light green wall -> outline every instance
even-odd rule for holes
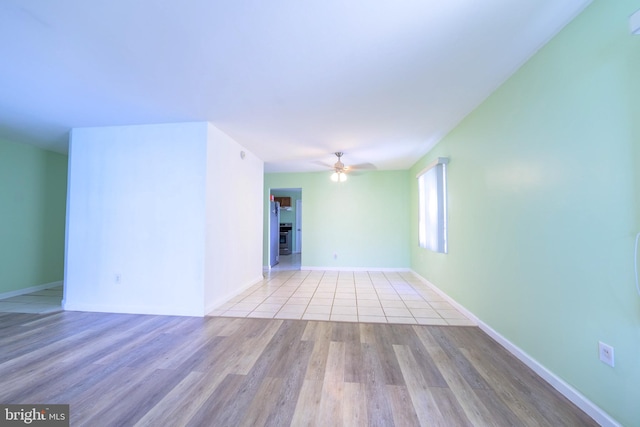
[[[67,168],[67,156],[39,149],[32,146],[0,140],[0,294],[21,289],[63,280]]]
[[[270,188],[301,188],[303,204],[302,223],[302,265],[309,267],[344,268],[407,268],[409,264],[409,204],[408,171],[373,171],[351,177],[344,183],[334,183],[329,178],[330,173],[291,173],[265,174],[264,187],[265,213],[267,213]],[[267,265],[267,240],[268,226],[265,214],[264,239],[264,265]]]
[[[638,0],[596,1],[411,169],[411,266],[417,271],[624,425],[640,425],[640,296],[636,293],[633,272],[634,236],[640,229],[640,177],[640,37],[629,35],[628,16],[640,7]],[[429,253],[417,247],[417,185],[414,174],[437,156],[449,156],[449,255]],[[599,361],[597,349],[599,339],[615,347],[616,367],[612,368]]]

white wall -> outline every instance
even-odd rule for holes
[[[261,266],[260,255],[252,269],[247,264],[255,258],[254,248],[261,246],[261,211],[256,214],[258,220],[252,220],[252,215],[228,209],[219,196],[234,199],[239,211],[261,203],[262,162],[248,153],[247,169],[236,168],[222,179],[216,175],[223,172],[232,156],[239,159],[238,145],[208,123],[191,123],[73,129],[70,142],[64,308],[70,310],[186,315],[204,315],[206,307],[225,293],[243,287]],[[232,192],[237,191],[249,195],[255,186],[256,200],[243,206],[244,199]],[[241,219],[246,230],[240,227],[232,234],[228,228]]]
[[[263,162],[214,126],[209,125],[207,144],[207,220],[205,302],[205,313],[210,311],[244,289],[262,279],[262,261],[263,169]],[[241,158],[241,151],[246,154]]]

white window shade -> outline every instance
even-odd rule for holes
[[[448,163],[448,158],[441,157],[429,165],[417,175],[419,194],[419,246],[436,252],[447,253],[447,207],[446,174],[446,166]]]

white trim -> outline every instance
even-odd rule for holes
[[[416,178],[420,177],[422,175],[435,166],[439,164],[445,164],[445,165],[449,163],[449,158],[447,157],[438,157],[438,158],[431,162],[423,168],[420,172],[416,174]]]
[[[130,314],[153,315],[180,316],[203,317],[203,313],[199,313],[191,307],[161,306],[127,305],[126,304],[118,305],[109,304],[105,305],[100,304],[68,303],[63,303],[63,310],[68,311],[96,312]]]
[[[46,283],[48,284],[39,285],[7,292],[1,293],[0,296],[0,300],[13,297],[31,293],[46,289],[63,285],[63,281],[55,281],[57,282]]]
[[[573,387],[548,369],[528,354],[492,328],[433,284],[413,270],[411,270],[418,278],[471,320],[477,323],[478,327],[531,369],[544,380],[588,415],[603,427],[622,427],[617,421]]]
[[[368,271],[383,272],[408,272],[413,271],[409,268],[389,268],[367,267],[327,267],[305,266],[301,266],[300,270],[315,271],[349,271],[364,272]]]
[[[223,296],[216,298],[216,300],[206,306],[205,309],[204,316],[210,313],[229,301],[231,299],[236,296],[265,279],[264,275],[261,275],[247,282],[243,285],[233,291],[228,293]]]

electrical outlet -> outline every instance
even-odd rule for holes
[[[602,342],[599,342],[599,357],[602,362],[614,368],[615,363],[614,358],[614,348],[611,346]]]
[[[120,284],[121,282],[121,274],[117,273],[114,278],[116,284]]]

